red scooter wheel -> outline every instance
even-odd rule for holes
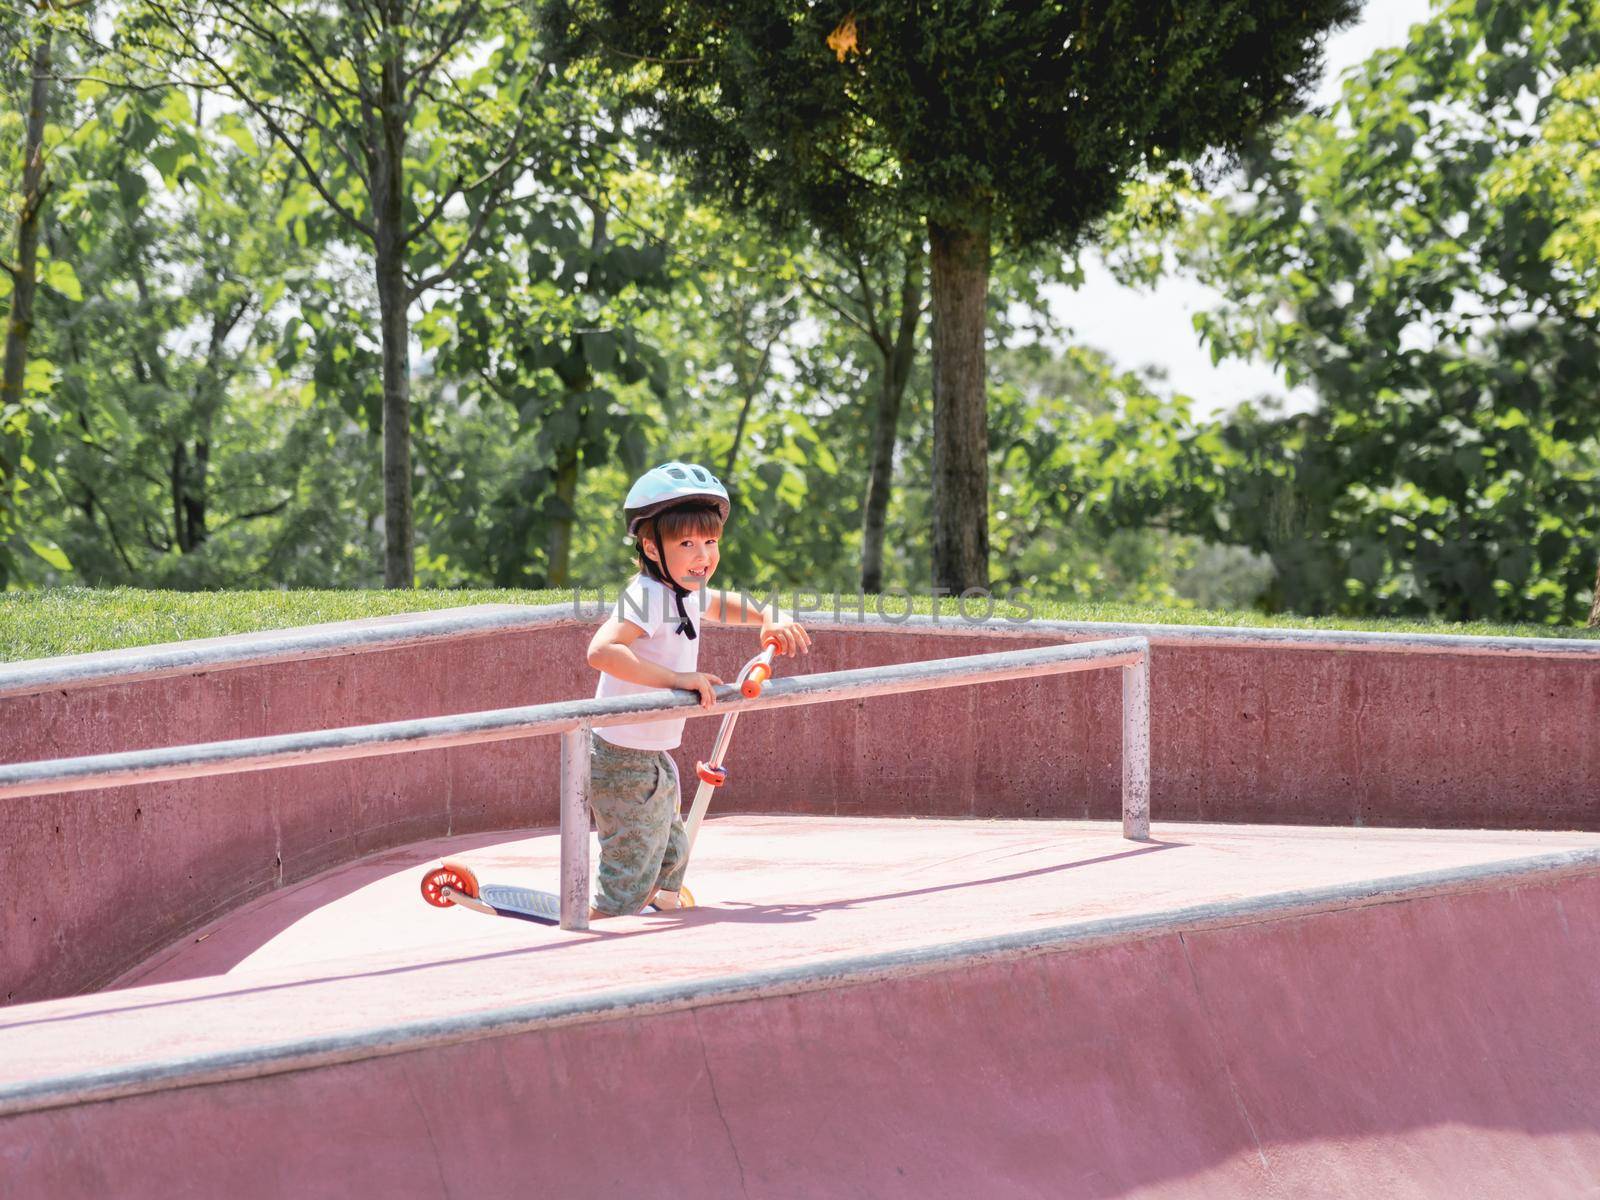
[[[479,885],[475,874],[465,864],[452,860],[445,860],[442,865],[427,872],[422,879],[421,888],[423,898],[431,905],[442,908],[451,906],[454,902],[442,893],[446,887],[475,899],[479,894]]]

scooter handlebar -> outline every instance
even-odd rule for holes
[[[772,659],[781,646],[780,641],[776,637],[769,636],[762,641],[763,649],[749,667],[740,684],[742,694],[749,699],[759,698],[765,683],[773,677]]]

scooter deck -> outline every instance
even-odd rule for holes
[[[442,908],[458,906],[489,915],[513,917],[559,928],[561,920],[561,901],[559,895],[534,889],[497,883],[480,884],[472,869],[458,860],[446,860],[441,865],[428,869],[421,880],[422,897],[431,905]],[[678,910],[695,907],[694,895],[685,887],[679,890]],[[657,905],[651,904],[650,909],[661,911]]]
[[[445,860],[442,864],[426,871],[421,882],[422,896],[429,904],[443,908],[458,906],[491,915],[515,917],[550,926],[560,926],[561,903],[558,895],[534,889],[498,883],[480,884],[472,869],[458,860]]]
[[[529,888],[490,883],[482,885],[479,898],[501,915],[517,917],[547,925],[558,926],[560,922],[560,897],[554,894]]]

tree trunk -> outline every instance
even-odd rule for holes
[[[898,424],[904,393],[915,357],[917,331],[920,324],[924,264],[920,233],[908,247],[901,290],[896,342],[891,346],[879,346],[884,353],[883,374],[873,420],[871,461],[864,513],[861,588],[865,593],[881,593],[883,580],[883,550],[887,509],[891,492]]]
[[[385,539],[385,587],[412,588],[414,579],[410,438],[408,292],[404,271],[403,161],[405,137],[405,118],[401,74],[402,64],[392,50],[383,61],[381,76],[381,140],[375,160],[373,191],[376,234],[375,247],[376,282],[381,316],[383,402],[382,406]]]
[[[1600,628],[1600,569],[1597,569],[1593,601],[1587,624],[1588,628]]]
[[[932,540],[934,584],[958,593],[965,589],[988,587],[989,547],[987,524],[988,445],[985,356],[986,308],[990,250],[987,218],[973,226],[958,229],[930,221],[933,407]]]
[[[191,458],[187,444],[180,432],[173,446],[170,469],[174,547],[183,555],[197,550],[207,537],[205,490],[210,444],[203,438],[197,441],[195,455]]]
[[[173,544],[180,554],[191,550],[187,537],[185,490],[188,471],[187,450],[181,435],[173,444],[169,470],[173,533]]]
[[[591,428],[587,407],[599,403],[590,395],[596,386],[595,375],[585,356],[585,367],[566,384],[559,408],[572,410],[578,431],[568,445],[554,447],[554,503],[549,506],[550,522],[547,550],[546,587],[565,588],[570,583],[572,534],[576,519],[576,495],[580,474],[581,452],[585,437],[582,431]],[[601,296],[601,286],[594,280],[601,254],[607,246],[609,211],[602,197],[585,198],[592,222],[589,250],[592,265],[588,268],[581,291]],[[580,343],[575,339],[575,350]]]
[[[748,419],[758,394],[754,388],[745,389],[731,445],[721,469],[721,477],[727,487],[732,488],[734,471]]]
[[[201,436],[195,444],[191,482],[185,498],[188,550],[198,549],[208,538],[207,515],[208,484],[210,444],[208,436]]]
[[[183,534],[179,545],[184,552],[196,551],[208,538],[208,511],[210,442],[216,414],[221,408],[226,385],[226,372],[223,361],[227,338],[244,313],[246,305],[242,304],[213,314],[205,366],[196,383],[194,408],[195,436],[192,463],[185,475],[183,493]]]
[[[861,586],[863,593],[881,594],[883,581],[883,546],[893,467],[893,457],[904,382],[895,378],[890,363],[885,362],[873,418],[871,460],[863,523]]]
[[[40,213],[46,189],[42,148],[47,92],[52,59],[52,29],[41,23],[39,42],[33,55],[32,80],[27,121],[21,210],[19,215],[16,248],[17,258],[11,269],[13,287],[6,336],[3,376],[0,380],[0,410],[22,401],[37,284],[37,261],[40,232]],[[0,484],[6,483],[13,466],[5,455],[0,455]]]
[[[753,336],[760,323],[753,312],[754,304],[747,310],[741,300],[735,299],[735,345],[733,363],[736,385],[742,398],[740,410],[732,440],[721,474],[722,480],[731,491],[735,487],[734,474],[743,439],[755,404],[762,394],[762,386],[771,352],[780,334],[773,333],[754,366],[750,363]]]
[[[575,501],[579,470],[578,450],[574,447],[562,454],[557,463],[554,490],[556,510],[551,526],[548,554],[547,588],[565,588],[570,582],[570,557],[575,510]]]

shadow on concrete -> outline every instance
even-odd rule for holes
[[[601,940],[627,940],[658,934],[675,928],[714,923],[789,924],[812,921],[825,912],[854,910],[868,905],[1044,876],[1185,847],[1188,843],[1153,841],[1136,849],[996,876],[818,904],[750,905],[736,903],[652,914],[650,927],[613,930],[601,925],[579,933],[561,932],[559,941],[456,957],[436,958],[373,970],[323,974],[138,1004],[121,1004],[30,1020],[6,1021],[0,1009],[0,1030],[59,1024],[115,1013],[133,1013],[221,998],[265,994],[356,979],[395,977],[446,966],[467,967],[478,963],[552,953]],[[348,866],[253,903],[274,910],[274,921],[253,926],[249,945],[232,945],[223,957],[235,964],[314,910],[396,873],[396,860],[413,859],[419,872],[436,854],[417,852],[441,845],[431,841],[419,847],[390,850],[358,864]],[[446,852],[452,855],[505,842],[505,833],[450,839]],[[228,967],[190,971],[162,978],[162,983],[225,975]],[[116,990],[140,986],[131,980]],[[495,920],[470,913],[474,919]]]
[[[685,923],[696,922],[791,923],[808,920],[821,913],[854,910],[873,903],[922,897],[969,888],[990,886],[1138,857],[1166,850],[1184,848],[1188,843],[1152,841],[1136,849],[1003,875],[856,898],[808,905],[802,904],[764,905],[731,902],[725,905],[702,907],[679,914]]]

